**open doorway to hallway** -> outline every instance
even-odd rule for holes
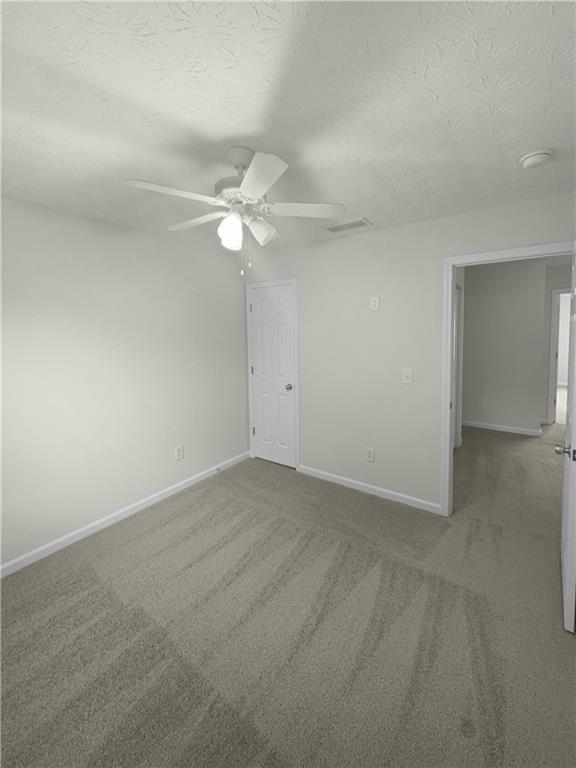
[[[469,266],[456,270],[456,285],[462,306],[455,314],[455,322],[461,326],[454,335],[462,341],[456,348],[461,376],[455,398],[455,419],[462,418],[455,430],[461,440],[455,440],[453,482],[454,512],[499,525],[558,539],[561,526],[563,462],[554,451],[555,446],[563,444],[566,415],[566,401],[569,306],[560,300],[565,296],[569,299],[571,259],[567,256]],[[548,413],[550,386],[554,386],[554,413]],[[556,368],[552,377],[548,368],[551,359]]]
[[[467,524],[465,555],[492,561],[493,572],[503,579],[511,567],[516,586],[532,581],[535,567],[547,586],[539,595],[535,610],[553,620],[563,618],[564,628],[574,633],[576,569],[574,542],[576,519],[576,469],[575,392],[576,332],[573,299],[561,331],[556,325],[555,296],[569,292],[573,298],[576,290],[575,267],[570,247],[548,250],[557,256],[547,257],[545,248],[535,247],[448,259],[445,268],[445,296],[443,404],[444,424],[444,469],[443,508]],[[564,330],[568,339],[566,400],[563,391],[561,335]],[[558,556],[561,551],[562,581],[558,579]],[[459,382],[453,371],[459,366],[463,372]]]

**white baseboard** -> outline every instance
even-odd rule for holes
[[[495,431],[499,431],[516,434],[536,437],[540,437],[542,434],[542,429],[530,429],[519,427],[470,421],[463,421],[462,425],[466,427],[478,428]]]
[[[245,452],[183,480],[134,503],[69,533],[3,564],[0,568],[0,576],[4,577],[21,569],[69,545],[148,507],[200,482],[209,477],[248,458],[249,453]]]
[[[437,514],[442,515],[440,504],[431,502],[390,490],[384,488],[312,468],[304,465],[298,465],[297,470],[301,473],[351,488],[358,491],[375,495],[388,500],[427,511]]]

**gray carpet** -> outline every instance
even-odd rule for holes
[[[320,481],[267,462],[249,460],[3,580],[3,698],[2,765],[6,768],[232,768],[362,768],[570,767],[576,765],[574,674],[576,640],[562,630],[559,543],[561,461],[552,452],[554,428],[537,440],[469,429],[456,456],[455,515],[448,520]]]

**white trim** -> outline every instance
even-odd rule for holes
[[[446,259],[444,263],[443,283],[442,350],[441,403],[441,513],[447,516],[452,514],[453,502],[453,485],[452,481],[453,469],[452,395],[452,329],[454,306],[455,267],[451,260]]]
[[[570,255],[575,245],[574,241],[563,242],[501,250],[489,252],[481,252],[463,256],[446,257],[445,262],[445,266],[469,266],[481,264],[533,259],[550,257],[560,255]]]
[[[451,426],[451,411],[450,406],[452,394],[452,317],[454,310],[454,271],[456,267],[480,264],[543,258],[556,255],[572,254],[576,245],[573,241],[554,243],[488,252],[483,252],[460,256],[448,257],[444,260],[443,287],[443,319],[441,417],[441,513],[450,516],[452,509],[453,440]]]
[[[377,496],[388,500],[437,514],[442,514],[440,504],[431,502],[373,485],[302,465],[296,467],[298,472],[323,480],[348,487],[358,491]]]
[[[52,554],[65,547],[123,519],[200,482],[205,479],[248,458],[248,452],[244,452],[221,463],[166,488],[67,534],[3,564],[0,569],[0,576],[4,577],[21,569],[40,559]]]
[[[295,405],[294,420],[294,429],[295,451],[294,458],[295,464],[294,468],[298,468],[300,457],[300,398],[299,394],[301,385],[300,374],[298,345],[299,339],[299,307],[298,284],[296,278],[287,278],[275,280],[252,282],[246,283],[246,319],[248,394],[248,418],[249,456],[255,458],[256,454],[253,448],[252,431],[252,387],[251,364],[252,359],[251,348],[250,314],[249,307],[250,301],[249,297],[251,289],[257,288],[274,287],[285,285],[290,285],[294,288],[295,316],[294,341],[294,358],[293,362],[295,383],[294,392]]]
[[[542,429],[531,429],[506,425],[470,421],[464,420],[462,423],[463,426],[467,427],[498,431],[516,434],[536,437],[540,437],[542,434]]]
[[[561,288],[559,289],[551,289],[550,314],[550,328],[549,351],[548,374],[548,387],[547,416],[544,423],[551,424],[555,422],[556,418],[556,405],[554,401],[556,398],[558,386],[567,386],[567,382],[563,385],[557,380],[558,372],[558,359],[559,321],[560,299],[563,294],[570,295],[571,291],[570,288]]]
[[[464,290],[462,286],[454,282],[454,288],[455,292],[454,301],[454,328],[456,332],[454,336],[457,346],[454,357],[457,367],[457,371],[453,378],[457,386],[457,391],[452,398],[452,424],[454,444],[459,448],[462,444],[462,431],[463,421],[462,417],[463,373],[463,334],[464,316],[463,312]]]
[[[290,285],[297,286],[297,282],[296,278],[287,278],[283,279],[277,279],[268,281],[264,281],[248,282],[246,285],[246,289],[253,288],[262,288],[274,286]]]

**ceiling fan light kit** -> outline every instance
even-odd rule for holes
[[[242,146],[234,146],[227,151],[228,160],[237,169],[237,176],[226,177],[216,182],[214,196],[195,193],[142,180],[135,179],[125,181],[130,186],[148,191],[175,196],[200,202],[223,209],[168,227],[172,231],[180,231],[193,228],[212,221],[221,220],[217,232],[223,246],[229,250],[242,251],[243,229],[245,225],[260,246],[264,246],[280,235],[278,231],[264,216],[279,216],[326,219],[339,219],[345,211],[344,205],[337,203],[268,203],[265,198],[268,191],[284,173],[288,167],[284,160],[273,154],[257,152]]]
[[[264,246],[274,239],[279,236],[278,231],[264,219],[260,217],[254,217],[248,219],[246,223],[252,235],[261,246]]]
[[[220,238],[222,245],[229,250],[237,251],[241,250],[243,241],[243,218],[235,206],[230,212],[221,222],[217,229],[217,233]]]

